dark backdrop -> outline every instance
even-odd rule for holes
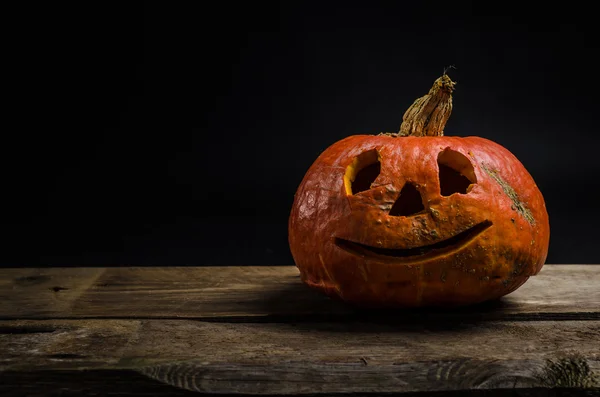
[[[458,136],[477,135],[497,141],[513,152],[529,170],[546,198],[552,229],[548,263],[598,263],[598,144],[598,37],[593,6],[543,3],[543,7],[518,3],[394,2],[310,2],[290,0],[279,2],[208,3],[116,4],[40,6],[9,14],[15,26],[6,40],[3,62],[11,71],[3,76],[8,89],[1,146],[3,174],[0,262],[5,266],[82,265],[293,264],[287,244],[287,220],[294,193],[305,171],[324,148],[347,135],[397,130],[404,110],[418,97],[425,93],[447,65],[457,66],[449,74],[458,81],[453,112],[445,133]]]

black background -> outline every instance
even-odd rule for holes
[[[446,135],[477,135],[494,140],[511,150],[532,174],[545,197],[551,224],[551,242],[548,263],[597,263],[598,171],[598,38],[593,7],[571,2],[563,4],[420,2],[324,2],[284,1],[231,3],[184,2],[140,3],[131,2],[34,6],[6,14],[13,24],[3,50],[6,107],[2,137],[2,246],[0,261],[4,266],[85,265],[292,265],[287,242],[287,219],[295,191],[305,171],[324,148],[347,135],[397,130],[405,109],[427,90],[447,65],[457,66],[450,74],[458,83],[454,98],[454,112],[446,128]]]

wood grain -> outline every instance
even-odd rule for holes
[[[11,395],[46,395],[42,392],[53,389],[57,395],[105,394],[116,395],[153,395],[153,390],[165,395],[241,393],[259,395],[349,395],[353,393],[380,395],[399,393],[455,393],[472,396],[474,391],[520,390],[524,396],[557,387],[600,394],[600,266],[551,265],[501,301],[456,310],[362,311],[327,298],[301,284],[296,267],[98,268],[0,269],[0,391]],[[43,382],[43,390],[18,383]]]
[[[12,371],[0,372],[0,395],[4,397],[46,397],[50,396],[65,397],[81,396],[142,397],[184,397],[199,396],[197,392],[186,390],[165,384],[130,370],[64,371],[41,371],[17,372]],[[364,393],[319,393],[312,396],[327,397],[596,397],[600,395],[600,388],[585,389],[575,388],[520,388],[518,389],[475,389],[451,391],[394,393],[380,393],[375,391]],[[218,393],[201,393],[201,397],[238,397],[244,394]],[[263,395],[262,396],[281,396],[281,394]]]
[[[137,396],[150,397],[183,397],[198,396],[195,392],[174,387],[149,378],[134,371],[130,370],[58,371],[39,370],[41,371],[16,372],[12,371],[0,372],[0,397],[51,397],[98,396],[123,397]],[[219,393],[218,397],[226,397]],[[202,397],[216,396],[213,394]]]
[[[151,378],[184,389],[206,393],[288,394],[436,391],[450,390],[549,387],[600,387],[600,321],[473,322],[452,325],[424,323],[391,324],[352,322],[278,324],[274,323],[219,323],[185,320],[22,320],[1,322],[0,347],[0,371],[72,370],[134,370]]]
[[[0,269],[0,317],[20,316],[21,312],[27,317],[46,317],[59,316],[72,312],[74,304],[81,295],[87,291],[106,269],[100,268],[76,268],[67,270],[60,268],[49,268],[45,269]]]
[[[325,297],[302,284],[296,267],[221,267],[119,268],[89,269],[84,268],[18,269],[0,269],[0,319],[84,318],[191,318],[220,321],[280,321],[285,318],[326,321],[333,318],[392,316],[398,319],[429,317],[434,321],[461,321],[465,319],[508,320],[536,320],[575,319],[600,320],[600,266],[578,265],[546,265],[539,275],[533,277],[521,288],[499,301],[465,309],[451,310],[405,311],[378,313],[374,311],[361,311]]]

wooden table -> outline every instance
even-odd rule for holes
[[[600,394],[600,265],[546,265],[540,274],[503,300],[460,310],[361,311],[329,299],[301,284],[296,267],[47,268],[43,269],[0,269],[0,395],[156,395],[183,396],[207,393],[346,395],[353,393],[423,395],[417,392],[437,392],[433,395],[481,395],[476,390],[487,390],[485,397],[517,389],[523,396],[551,390]]]

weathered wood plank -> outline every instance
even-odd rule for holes
[[[0,395],[4,397],[46,397],[50,396],[71,397],[79,396],[144,397],[185,397],[198,396],[198,393],[165,384],[130,370],[58,371],[16,372],[12,371],[0,372]],[[518,389],[479,389],[431,392],[387,393],[370,392],[362,393],[319,393],[318,397],[598,397],[600,393],[600,388],[585,389],[573,388],[520,388]],[[242,394],[202,393],[202,397],[238,397]],[[263,395],[263,397],[276,397],[282,394]]]
[[[153,379],[185,389],[207,393],[287,394],[436,391],[449,390],[547,387],[600,387],[600,321],[473,322],[453,325],[425,323],[393,324],[350,322],[346,323],[248,324],[174,320],[22,320],[0,322],[0,371],[71,370],[134,370]]]
[[[72,311],[73,305],[81,295],[89,289],[106,269],[100,268],[76,268],[67,270],[59,268],[50,268],[46,269],[0,269],[0,317],[23,314],[27,317],[44,317],[61,316]]]
[[[49,318],[195,318],[202,319],[226,317],[230,319],[272,316],[303,316],[326,319],[335,316],[344,317],[357,312],[350,307],[325,297],[302,284],[296,267],[203,267],[74,269],[70,268],[32,269],[0,269],[0,319]],[[489,320],[572,319],[600,320],[600,266],[588,265],[546,265],[540,274],[530,279],[525,285],[500,301],[466,309],[433,311],[402,312],[397,318],[429,316],[438,319],[484,318]]]
[[[178,388],[155,380],[131,370],[55,371],[39,370],[41,371],[20,372],[10,371],[0,372],[0,397],[52,397],[99,396],[122,397],[138,396],[142,397],[182,397],[199,396],[195,392]],[[211,396],[203,394],[203,397]],[[224,397],[222,394],[217,397]]]

